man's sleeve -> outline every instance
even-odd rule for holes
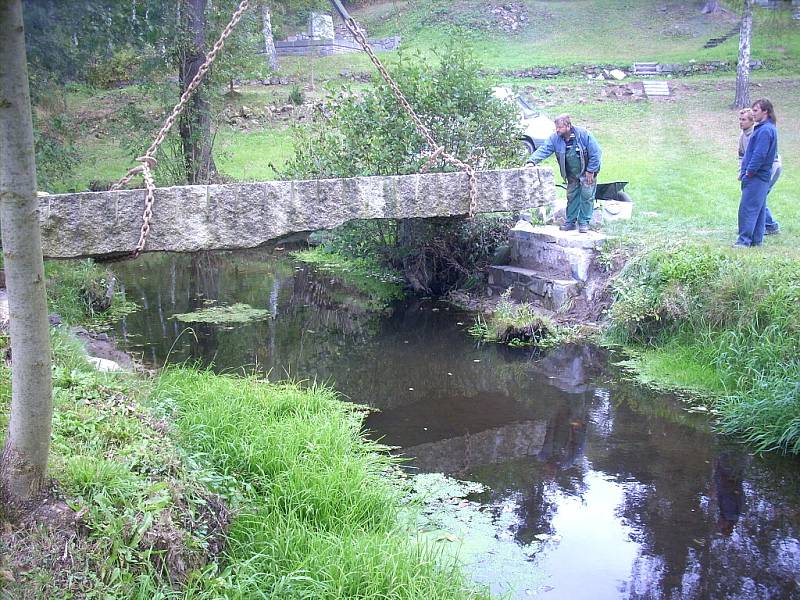
[[[551,135],[539,148],[535,150],[533,154],[529,157],[527,162],[532,163],[538,163],[549,157],[555,151],[555,147],[553,143],[553,136]]]
[[[743,165],[742,172],[750,177],[761,168],[763,167],[766,160],[766,157],[772,138],[771,132],[757,132],[762,134],[760,135],[753,134],[748,144],[748,148],[752,145],[752,152],[747,165]],[[771,165],[765,165],[771,169]]]
[[[586,170],[595,174],[599,172],[601,167],[601,159],[602,153],[599,144],[590,132],[588,135],[588,150],[589,158]]]

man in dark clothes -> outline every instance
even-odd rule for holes
[[[742,160],[739,177],[742,193],[738,215],[738,237],[733,247],[738,248],[761,246],[765,232],[766,200],[769,189],[772,166],[778,151],[778,136],[776,126],[776,119],[772,103],[767,98],[760,98],[751,105],[755,126]]]
[[[596,189],[596,176],[601,166],[601,150],[596,140],[587,130],[572,125],[570,115],[562,114],[554,119],[556,130],[528,159],[526,165],[536,165],[555,152],[562,177],[567,183],[567,203],[565,223],[559,228],[564,231],[576,230],[576,223],[580,233],[588,232],[588,228],[592,215]]]

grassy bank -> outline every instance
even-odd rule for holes
[[[53,330],[54,415],[50,472],[54,478],[50,508],[30,521],[0,526],[0,596],[24,599],[55,598],[334,598],[484,598],[463,577],[454,559],[446,559],[417,539],[415,502],[409,500],[409,490],[385,449],[364,439],[361,430],[363,411],[340,400],[333,390],[216,375],[178,367],[152,378],[139,374],[98,372],[90,366],[80,345],[64,328]],[[84,305],[66,300],[103,273],[88,264],[49,267],[52,308],[88,321]],[[7,427],[10,396],[10,367],[4,362],[0,366],[0,427]]]
[[[741,435],[758,450],[800,453],[800,288],[800,262],[792,258],[770,258],[755,252],[742,254],[689,244],[678,244],[642,252],[629,262],[616,282],[616,300],[611,309],[609,340],[629,346],[635,357],[629,363],[643,379],[655,385],[687,389],[706,395],[723,432]]]
[[[174,406],[174,417],[185,448],[234,485],[241,500],[224,557],[227,567],[218,579],[218,592],[230,597],[355,598],[447,598],[479,597],[465,588],[463,579],[452,565],[443,568],[432,553],[416,543],[412,532],[400,526],[403,488],[392,476],[392,464],[384,451],[360,438],[361,411],[340,401],[332,391],[320,388],[303,390],[293,385],[272,385],[261,381],[236,379],[181,369],[167,372],[161,377],[154,396],[158,402]]]

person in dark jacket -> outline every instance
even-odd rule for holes
[[[769,208],[769,194],[782,173],[782,162],[780,154],[776,154],[775,162],[772,164],[771,175],[768,191],[767,203],[765,207],[765,235],[771,235],[780,233],[780,225],[774,218]],[[755,123],[751,107],[747,107],[739,110],[739,124],[741,131],[739,139],[738,155],[739,165],[741,169],[741,163],[750,138],[754,130]]]
[[[765,233],[766,199],[769,191],[772,167],[778,152],[778,136],[776,126],[776,117],[772,103],[766,97],[755,101],[751,106],[755,122],[755,126],[742,159],[739,176],[742,192],[738,215],[738,237],[733,246],[737,248],[752,247],[761,245]]]
[[[592,215],[596,189],[596,176],[601,166],[601,149],[594,137],[587,130],[572,125],[570,116],[565,113],[554,118],[556,130],[530,157],[526,164],[535,166],[555,152],[559,164],[561,176],[567,182],[567,202],[565,223],[559,228],[565,232],[578,228],[581,233],[587,232]]]

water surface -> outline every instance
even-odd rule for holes
[[[119,324],[117,335],[123,344],[156,365],[193,360],[221,371],[261,371],[271,378],[328,382],[351,401],[381,409],[366,420],[369,432],[412,459],[408,467],[419,472],[438,472],[486,484],[480,511],[492,522],[496,545],[468,559],[476,580],[514,598],[569,599],[800,599],[800,466],[796,458],[750,456],[744,447],[713,435],[706,415],[689,413],[686,402],[627,383],[603,350],[588,346],[567,346],[545,353],[478,344],[466,333],[474,317],[430,300],[412,300],[376,312],[377,302],[331,276],[316,273],[273,252],[255,252],[146,256],[116,268],[128,296],[142,307]],[[269,310],[272,318],[245,325],[186,325],[170,317],[213,303],[234,304],[238,301]]]

